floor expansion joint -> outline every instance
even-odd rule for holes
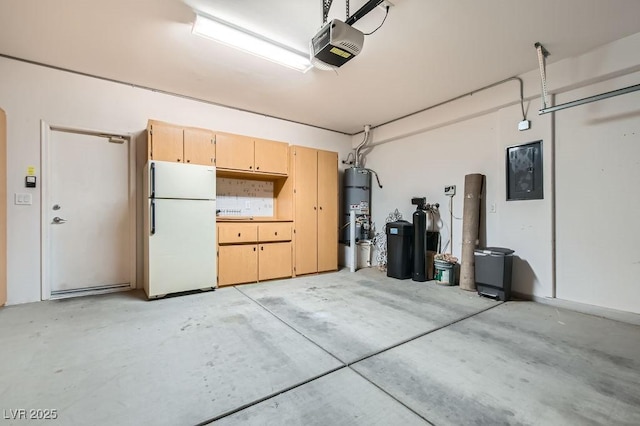
[[[196,426],[207,425],[237,413],[279,395],[290,391],[331,374],[342,369],[347,368],[352,371],[392,399],[432,426],[435,424],[404,403],[386,390],[375,383],[351,367],[360,362],[388,351],[432,333],[473,317],[482,313],[500,306],[503,302],[494,305],[456,320],[406,339],[377,351],[359,358],[351,362],[345,362],[300,331],[286,321],[261,303],[244,292],[236,286],[233,286],[237,291],[270,314],[279,321],[317,347],[341,363],[342,365],[323,373],[273,393],[223,413],[197,424]]]

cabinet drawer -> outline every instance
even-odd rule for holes
[[[232,244],[239,243],[258,242],[258,224],[220,224],[218,227],[218,244]]]
[[[259,224],[258,231],[258,241],[262,242],[289,241],[291,240],[291,223],[265,223]]]

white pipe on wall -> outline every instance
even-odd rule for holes
[[[356,252],[356,232],[355,211],[351,209],[350,214],[350,252],[351,260],[350,264],[351,266],[350,271],[355,273],[356,269],[356,263],[357,259]]]

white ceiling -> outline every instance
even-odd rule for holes
[[[534,43],[540,41],[551,53],[548,63],[583,53],[601,45],[640,31],[640,0],[396,0],[383,27],[374,34],[366,37],[362,53],[339,69],[337,73],[315,70],[303,74],[190,34],[196,10],[220,17],[304,51],[308,51],[308,42],[322,25],[322,0],[1,0],[0,5],[0,54],[193,97],[225,105],[347,133],[360,132],[364,124],[377,125],[515,75],[538,68]],[[376,9],[353,26],[367,32],[377,27],[384,17],[383,9]],[[334,0],[329,16],[345,20],[345,0]],[[351,0],[350,9],[353,14],[366,0]]]

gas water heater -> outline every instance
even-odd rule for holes
[[[356,219],[356,240],[364,240],[369,239],[371,226],[370,219],[371,191],[372,173],[369,169],[358,167],[352,167],[344,171],[343,198],[343,223],[341,241],[348,244],[350,236],[349,225],[349,218],[351,210],[355,211]]]

